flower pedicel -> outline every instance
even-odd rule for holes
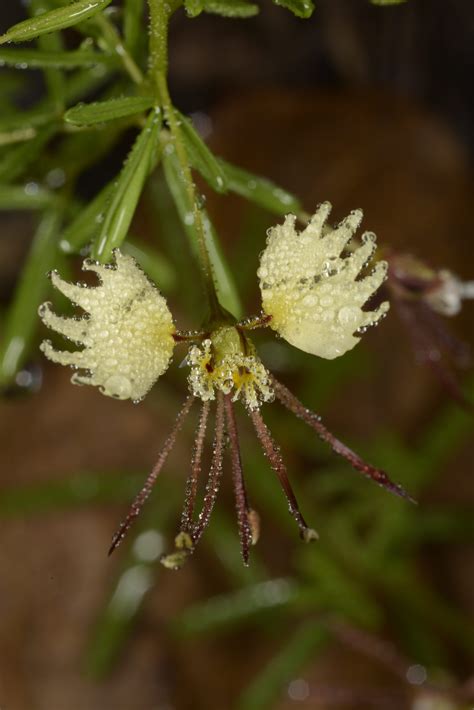
[[[257,327],[269,326],[295,347],[331,360],[353,348],[367,327],[376,324],[389,308],[384,302],[374,311],[361,309],[386,278],[387,264],[379,261],[371,273],[359,278],[375,251],[375,235],[363,234],[361,246],[349,248],[363,215],[359,210],[352,213],[334,230],[326,224],[331,205],[321,204],[307,226],[300,234],[295,229],[295,216],[288,215],[283,224],[270,229],[258,272],[263,306],[262,316],[238,322],[227,316],[194,334],[181,333],[176,329],[165,300],[131,257],[115,250],[115,265],[102,265],[86,259],[83,269],[96,271],[101,283],[95,288],[69,284],[53,273],[53,285],[87,313],[82,318],[64,318],[52,313],[49,302],[41,305],[39,313],[46,325],[84,348],[74,352],[56,351],[48,340],[40,346],[50,360],[79,369],[71,378],[74,383],[98,386],[103,395],[140,401],[168,366],[177,343],[191,343],[186,359],[190,392],[149,476],[112,540],[111,552],[121,543],[134,520],[139,514],[175,442],[178,433],[195,400],[202,401],[185,501],[175,552],[162,558],[163,565],[177,569],[194,549],[208,524],[221,482],[227,433],[243,562],[248,563],[249,547],[258,540],[258,517],[249,504],[244,478],[233,403],[238,400],[244,404],[269,463],[278,477],[303,540],[308,542],[317,538],[317,533],[307,525],[293,492],[279,448],[261,416],[260,405],[275,398],[314,429],[319,436],[356,469],[399,496],[410,498],[400,486],[392,482],[385,472],[370,465],[334,437],[315,415],[267,371],[247,333]],[[206,433],[213,401],[215,405],[213,453],[201,510],[194,513]]]

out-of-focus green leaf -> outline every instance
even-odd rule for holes
[[[172,289],[176,283],[176,273],[171,263],[162,255],[158,253],[142,242],[130,238],[123,246],[123,251],[132,256],[138,263],[147,275],[159,288],[167,291]]]
[[[33,69],[52,68],[72,69],[80,67],[90,67],[98,64],[102,64],[108,66],[117,66],[118,61],[115,55],[89,50],[82,49],[70,51],[51,51],[31,49],[6,49],[4,48],[0,50],[0,66],[13,66],[18,69]]]
[[[240,585],[255,584],[268,578],[268,572],[258,555],[258,547],[251,547],[250,563],[247,567],[243,565],[240,548],[236,534],[236,524],[234,519],[219,508],[213,511],[211,523],[203,540],[218,559],[227,572],[230,578]]]
[[[101,230],[93,246],[92,257],[103,262],[110,260],[114,248],[120,247],[126,236],[145,183],[150,171],[155,166],[159,134],[161,126],[161,114],[153,109],[148,118],[146,124],[136,140],[116,183],[110,203],[105,215]]]
[[[43,209],[51,205],[56,199],[55,195],[47,190],[40,187],[35,183],[31,183],[24,186],[20,186],[0,185],[0,210],[10,211],[11,210],[34,210]]]
[[[102,613],[93,636],[92,643],[88,651],[85,664],[87,673],[96,678],[104,675],[113,663],[120,650],[130,634],[133,623],[143,603],[145,596],[155,582],[158,564],[156,558],[153,565],[137,562],[128,566],[121,574],[118,579],[111,597]]]
[[[190,323],[195,322],[202,314],[199,308],[197,296],[200,291],[199,275],[195,258],[186,244],[187,236],[184,230],[174,202],[166,182],[163,171],[156,171],[148,182],[147,189],[145,193],[147,200],[147,209],[153,221],[153,236],[160,249],[174,266],[180,283],[186,283],[193,284],[193,288],[179,288],[177,294],[183,309],[191,318]]]
[[[0,38],[0,45],[9,42],[21,42],[33,39],[47,33],[61,30],[75,25],[91,17],[104,9],[110,4],[111,0],[78,0],[63,7],[46,12],[29,19],[23,21],[13,26],[4,34]]]
[[[178,111],[176,112],[190,162],[192,166],[199,172],[214,190],[220,193],[227,193],[227,182],[225,173],[218,161],[197,132],[189,119],[185,117]]]
[[[50,125],[59,119],[56,110],[52,107],[50,102],[47,104],[40,107],[22,112],[13,116],[7,116],[0,120],[0,133],[5,133],[9,131],[19,131],[26,128],[36,128],[40,126]],[[30,136],[32,137],[37,134],[34,133]]]
[[[213,227],[205,211],[201,210],[202,219],[207,247],[213,270],[213,275],[221,304],[237,318],[241,316],[242,308],[232,276],[221,249]],[[195,222],[193,206],[190,202],[181,170],[173,145],[171,143],[163,150],[163,164],[165,176],[169,189],[172,195],[179,215],[189,239],[190,246],[194,253],[197,253],[198,236]]]
[[[69,109],[64,116],[64,120],[68,123],[80,126],[86,126],[118,119],[126,117],[146,111],[153,107],[155,101],[152,97],[130,96],[86,104],[79,104]]]
[[[434,589],[420,580],[418,574],[405,566],[399,569],[387,568],[379,577],[377,581],[379,588],[383,588],[386,596],[393,607],[397,605],[405,610],[404,618],[417,619],[417,625],[432,632],[435,630],[445,638],[452,640],[469,654],[472,659],[474,655],[474,638],[472,634],[472,630],[459,610],[445,601]]]
[[[296,214],[302,210],[301,204],[297,198],[265,178],[257,176],[239,167],[233,165],[221,159],[217,159],[226,176],[228,188],[232,191],[248,200],[257,204],[272,212],[280,215],[284,215],[291,211]]]
[[[110,68],[103,64],[98,64],[93,67],[89,68],[80,69],[73,73],[68,79],[65,90],[65,102],[66,106],[73,105],[79,101],[94,94],[104,86],[110,78],[112,72]]]
[[[292,579],[280,578],[245,587],[233,593],[220,595],[210,598],[204,602],[196,604],[188,609],[176,619],[174,627],[178,633],[188,635],[214,632],[237,624],[241,624],[264,613],[279,610],[295,601],[299,594],[299,588]]]
[[[38,308],[49,286],[47,274],[51,269],[54,262],[61,219],[61,213],[57,210],[46,211],[42,218],[32,244],[11,304],[7,313],[0,351],[0,387],[9,384],[24,361],[26,357],[39,321],[37,314]]]
[[[263,710],[274,707],[278,697],[286,684],[297,676],[306,663],[319,654],[326,644],[328,638],[328,634],[319,621],[309,621],[300,626],[297,630],[276,655],[274,655],[263,670],[258,673],[250,685],[243,693],[238,704],[239,710]]]
[[[381,610],[364,584],[358,582],[319,542],[318,544],[306,547],[301,554],[302,566],[314,581],[312,585],[313,589],[307,593],[306,599],[309,604],[316,590],[323,607],[331,611],[339,611],[346,617],[367,628],[376,629],[381,621]]]
[[[167,481],[161,481],[161,495],[150,501],[149,506],[143,513],[135,528],[131,530],[124,546],[127,551],[121,571],[115,583],[109,599],[97,620],[91,641],[87,650],[85,661],[86,671],[94,677],[101,677],[110,669],[120,652],[131,630],[133,623],[140,611],[147,593],[156,580],[159,573],[164,573],[163,567],[157,563],[164,547],[162,532],[177,507],[177,488],[167,485]]]
[[[140,44],[140,38],[143,32],[143,20],[145,5],[144,0],[124,0],[124,35],[125,43],[132,56],[136,57]]]
[[[49,513],[66,509],[108,503],[123,503],[129,501],[142,480],[141,475],[120,472],[109,475],[81,472],[60,480],[47,482],[25,486],[17,486],[9,488],[2,488],[2,494],[0,498],[0,518],[7,518]]]
[[[6,132],[0,134],[0,146],[7,146],[28,141],[35,137],[36,133],[36,129],[29,127],[25,127]]]
[[[32,164],[37,160],[48,142],[57,130],[57,125],[46,126],[36,131],[36,135],[30,140],[17,145],[4,153],[0,160],[0,183],[11,182],[23,174],[28,168]]]
[[[400,534],[405,544],[415,545],[426,542],[439,544],[455,542],[472,542],[474,538],[474,530],[472,510],[448,509],[418,511],[416,515],[411,515],[411,524],[401,526]]]
[[[114,183],[109,183],[82,209],[80,209],[76,217],[63,231],[59,246],[64,253],[79,253],[82,248],[96,236],[100,229],[104,219],[106,209],[114,190]]]
[[[135,83],[141,84],[144,78],[142,71],[126,48],[121,35],[117,30],[113,22],[109,19],[105,13],[99,13],[91,21],[87,23],[87,35],[89,35],[95,26],[98,33],[97,41],[100,46],[105,46],[107,50],[115,54],[119,58],[123,68]]]
[[[291,11],[295,16],[305,19],[311,17],[314,11],[314,3],[310,0],[273,0],[274,3],[279,6],[284,7]]]
[[[220,15],[225,17],[244,18],[251,17],[259,13],[259,9],[257,5],[243,0],[184,0],[185,8],[188,16],[195,17],[204,12]]]

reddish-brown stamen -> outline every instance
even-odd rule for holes
[[[190,533],[192,532],[194,510],[198,487],[198,481],[201,470],[201,463],[207,425],[210,407],[210,402],[208,401],[202,403],[199,422],[196,433],[193,450],[190,473],[186,482],[185,491],[185,502],[181,518],[180,531]]]
[[[202,509],[199,514],[197,522],[193,526],[191,536],[194,544],[196,544],[202,535],[208,524],[217,496],[222,476],[223,468],[224,444],[224,409],[223,396],[222,392],[217,392],[217,402],[213,448],[213,454],[207,483],[205,491]]]
[[[131,526],[140,513],[146,500],[147,500],[169,454],[175,443],[177,434],[180,430],[185,419],[189,412],[194,401],[194,396],[190,395],[185,401],[177,417],[173,428],[165,442],[155,465],[146,480],[144,485],[135,498],[126,517],[119,527],[112,540],[111,546],[108,553],[110,555],[122,542]]]
[[[330,445],[333,451],[344,458],[356,469],[387,490],[414,503],[417,503],[400,485],[392,481],[386,472],[367,463],[358,455],[334,436],[322,423],[319,416],[307,408],[281,383],[271,376],[271,380],[276,396],[281,403],[315,430],[319,437]]]
[[[249,519],[250,512],[243,474],[237,428],[231,395],[225,395],[225,409],[227,428],[229,438],[233,481],[238,525],[242,556],[245,564],[248,565],[249,555],[249,549],[252,542],[252,532]]]
[[[298,525],[302,539],[308,542],[317,538],[317,533],[308,526],[301,512],[295,495],[288,477],[287,470],[282,458],[280,450],[277,444],[274,440],[258,409],[252,410],[249,409],[249,413],[259,440],[272,468],[277,475],[288,502],[290,512]]]

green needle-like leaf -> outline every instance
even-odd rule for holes
[[[292,579],[281,578],[270,580],[242,588],[235,592],[216,596],[188,608],[175,622],[175,630],[181,634],[191,635],[214,632],[218,630],[223,630],[231,626],[240,624],[264,613],[279,610],[295,601],[299,594],[299,588]]]
[[[53,266],[61,217],[61,212],[55,209],[45,212],[35,236],[14,295],[13,301],[7,313],[2,342],[0,349],[0,387],[10,383],[18,370],[24,362],[33,339],[39,320],[37,314],[37,310],[49,286],[46,276]]]
[[[145,5],[144,0],[124,0],[124,34],[125,44],[132,56],[136,58],[140,45],[140,39],[143,34],[143,21]]]
[[[147,178],[151,169],[155,168],[159,133],[161,126],[161,114],[154,110],[150,114],[144,127],[137,139],[115,185],[114,191],[99,234],[92,249],[92,257],[103,262],[109,261],[114,248],[120,247],[126,236]]]
[[[176,284],[176,274],[172,264],[163,256],[143,243],[134,239],[127,241],[123,246],[124,252],[133,256],[146,274],[159,288],[168,291]]]
[[[108,475],[84,472],[80,472],[61,480],[44,482],[36,484],[16,486],[2,489],[2,494],[0,498],[0,518],[10,518],[49,513],[57,511],[61,512],[67,509],[75,508],[106,503],[125,503],[130,500],[142,479],[142,475],[118,472]]]
[[[59,246],[64,253],[79,253],[82,248],[96,237],[104,220],[106,210],[115,188],[114,183],[109,183],[82,209],[78,213],[71,223],[64,229]]]
[[[110,4],[111,0],[78,0],[67,5],[44,13],[23,21],[13,26],[4,34],[0,38],[0,44],[11,42],[21,42],[30,40],[47,33],[64,29],[75,25],[91,17],[105,8]]]
[[[0,182],[3,183],[11,182],[23,174],[28,168],[32,164],[37,160],[50,139],[56,132],[57,126],[53,124],[37,130],[35,137],[28,141],[17,145],[6,152],[0,159]]]
[[[90,67],[100,64],[108,66],[116,66],[119,62],[115,55],[89,50],[59,51],[51,51],[32,49],[11,49],[2,48],[0,51],[0,66],[13,66],[18,69],[34,69],[51,68],[73,69],[79,67]]]
[[[243,694],[238,705],[240,710],[262,710],[275,707],[275,703],[285,684],[298,675],[306,663],[322,650],[328,640],[328,634],[319,621],[310,621],[300,626],[280,651],[272,658],[264,669],[258,674],[251,684]]]
[[[13,210],[34,210],[43,209],[49,206],[56,200],[56,195],[40,187],[35,183],[22,186],[0,185],[0,210],[10,211]]]
[[[244,0],[185,0],[185,8],[189,17],[197,17],[201,12],[205,12],[220,15],[225,17],[244,18],[251,17],[259,13],[259,8],[256,4],[248,2]]]
[[[209,149],[192,124],[192,122],[177,111],[176,111],[180,124],[182,134],[185,142],[187,152],[191,165],[198,171],[214,190],[220,193],[227,193],[227,181],[225,172],[217,159]]]
[[[297,198],[265,178],[255,175],[239,167],[233,165],[221,159],[217,159],[225,174],[228,187],[231,191],[256,204],[272,212],[280,215],[284,215],[290,212],[297,214],[302,210],[301,204]]]
[[[242,308],[238,294],[231,273],[221,249],[213,226],[206,212],[201,210],[203,224],[207,248],[213,271],[213,276],[221,304],[237,318],[241,316]],[[189,197],[177,158],[176,153],[165,148],[163,152],[163,165],[166,180],[176,206],[179,215],[188,237],[191,248],[195,255],[197,252],[198,237],[194,218],[193,205],[189,202]]]
[[[114,585],[109,599],[99,615],[85,659],[86,672],[95,677],[101,677],[112,667],[129,635],[136,617],[140,613],[146,593],[155,582],[158,574],[164,570],[158,563],[159,556],[163,551],[163,531],[176,511],[178,490],[162,480],[160,488],[160,495],[149,501],[149,506],[143,513],[135,528],[131,530],[125,544],[127,551],[121,571]]]
[[[310,0],[273,0],[274,3],[279,6],[284,7],[291,11],[295,16],[302,18],[310,18],[314,10],[314,3]]]
[[[155,101],[152,97],[130,96],[86,104],[80,104],[68,110],[64,116],[64,120],[68,123],[80,126],[87,126],[105,122],[122,118],[141,113],[148,110],[153,107]]]

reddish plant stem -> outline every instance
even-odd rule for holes
[[[224,434],[225,430],[224,419],[224,410],[223,393],[217,392],[217,402],[214,439],[213,444],[213,454],[207,483],[205,491],[202,509],[199,514],[197,522],[193,526],[191,535],[194,545],[198,542],[209,522],[210,518],[217,496],[222,476],[223,468],[224,444]]]
[[[308,541],[317,537],[316,533],[307,524],[301,512],[295,495],[288,477],[287,470],[282,458],[280,450],[277,444],[274,440],[258,409],[249,410],[249,415],[252,421],[259,440],[272,468],[277,475],[288,502],[290,512],[298,525],[301,536],[304,540]]]
[[[146,480],[144,485],[135,498],[126,517],[120,525],[112,540],[111,546],[108,553],[110,555],[123,541],[130,527],[139,515],[146,501],[147,500],[169,454],[175,443],[177,434],[180,430],[185,419],[189,412],[194,401],[194,396],[189,395],[185,401],[178,415],[172,430],[165,442],[154,467]]]
[[[252,542],[252,533],[249,520],[249,515],[250,511],[248,503],[247,496],[243,474],[237,428],[234,409],[230,393],[224,397],[227,429],[229,438],[233,480],[237,518],[242,555],[245,565],[248,565],[249,555],[249,549]]]
[[[353,467],[390,492],[411,502],[417,503],[399,484],[393,482],[385,471],[377,468],[366,462],[358,455],[334,436],[322,423],[319,416],[307,408],[281,383],[271,376],[271,380],[274,388],[275,394],[282,404],[313,428],[321,439],[329,444],[334,452],[347,460]]]
[[[423,302],[410,301],[397,296],[394,300],[399,316],[409,332],[417,359],[421,362],[428,365],[451,397],[472,414],[474,410],[473,404],[465,397],[459,382],[451,368],[446,353],[453,358],[460,365],[466,365],[469,361],[469,351],[466,345],[456,340],[449,332],[437,315],[433,313],[427,304]]]
[[[193,450],[190,473],[186,482],[185,493],[185,502],[181,518],[180,531],[184,532],[191,533],[193,524],[193,517],[198,487],[198,482],[201,471],[201,463],[207,425],[210,407],[210,401],[202,402],[199,422],[196,433]]]

